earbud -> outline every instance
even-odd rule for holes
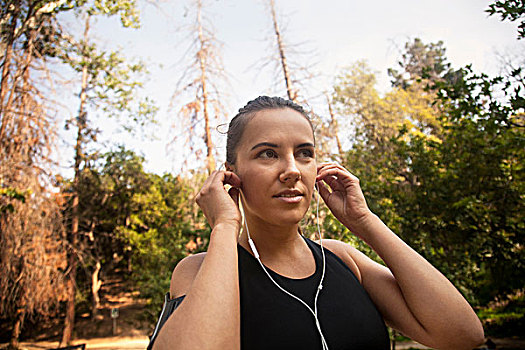
[[[252,239],[250,238],[249,237],[248,242],[249,244],[251,249],[254,254],[254,257],[257,259],[259,259],[259,255],[257,250],[254,244]]]

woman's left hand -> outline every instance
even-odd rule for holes
[[[358,229],[359,225],[372,213],[369,209],[359,183],[359,179],[343,167],[337,163],[323,163],[318,166],[316,180],[321,197],[337,219],[347,227],[353,231]]]

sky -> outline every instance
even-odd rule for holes
[[[345,67],[359,60],[365,60],[377,73],[379,91],[386,92],[390,86],[387,69],[396,65],[406,42],[419,36],[425,43],[443,41],[449,61],[455,69],[471,63],[475,71],[494,75],[500,73],[501,65],[497,55],[506,54],[518,55],[525,53],[525,40],[517,41],[517,23],[502,22],[495,16],[489,17],[484,11],[492,1],[484,0],[397,0],[356,1],[342,0],[276,0],[277,9],[286,41],[297,46],[306,53],[296,56],[298,64],[317,63],[311,70],[317,77],[307,83],[309,95],[317,95],[330,90],[335,77]],[[145,156],[145,170],[161,174],[165,172],[179,173],[184,159],[180,141],[167,148],[168,141],[181,132],[175,123],[177,105],[170,107],[177,84],[184,69],[192,58],[188,53],[188,26],[194,18],[189,6],[190,0],[165,0],[153,5],[140,3],[142,25],[140,29],[122,29],[117,19],[99,20],[93,26],[96,41],[108,48],[118,48],[125,56],[140,58],[146,62],[151,73],[141,94],[155,99],[159,109],[156,126],[147,128],[143,133],[144,138],[119,132],[116,123],[102,119],[97,121],[102,133],[100,138],[109,147],[117,142]],[[213,32],[222,45],[220,52],[228,78],[228,84],[221,85],[228,120],[248,101],[262,94],[285,96],[284,86],[275,84],[276,76],[274,70],[261,68],[261,59],[269,55],[274,40],[269,13],[262,0],[207,0],[205,16],[213,27]],[[72,149],[74,134],[70,131],[63,134],[65,141],[61,146],[61,162],[66,170],[72,159]],[[213,136],[217,147],[224,147],[226,137],[215,130]],[[77,108],[72,102],[69,113],[74,114]],[[74,27],[75,17],[67,19]],[[218,163],[225,161],[220,155]]]

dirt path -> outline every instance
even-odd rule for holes
[[[128,350],[145,350],[149,342],[148,337],[142,336],[140,337],[114,337],[91,339],[78,339],[74,341],[72,345],[86,344],[86,349],[109,350],[125,349]],[[20,343],[20,350],[31,350],[54,349],[59,348],[59,343],[55,341],[56,342],[41,341],[43,342],[24,342]],[[3,348],[3,346],[8,344],[0,344],[0,348]]]
[[[128,350],[145,350],[149,342],[148,337],[144,336],[138,336],[136,337],[111,337],[91,339],[79,339],[74,342],[74,344],[86,344],[86,349],[101,350],[117,350],[121,349]],[[525,339],[514,339],[506,338],[504,339],[493,339],[497,345],[497,349],[502,350],[520,350],[525,349]],[[30,350],[34,350],[53,349],[59,346],[58,342],[23,342],[19,345],[21,349]],[[431,349],[415,342],[406,341],[396,343],[395,350],[419,349]],[[6,344],[0,344],[1,349]]]
[[[145,350],[150,340],[146,337],[107,337],[109,338],[87,339],[78,339],[71,345],[86,344],[86,349],[101,350],[117,350],[121,349],[130,350]],[[20,350],[33,350],[54,349],[59,346],[58,342],[24,342],[20,344]],[[429,349],[414,342],[404,342],[396,344],[396,349]]]

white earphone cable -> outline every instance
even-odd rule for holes
[[[241,210],[244,222],[244,227],[246,227],[248,242],[256,260],[257,260],[268,277],[281,291],[300,302],[311,312],[315,319],[316,326],[321,338],[322,346],[322,350],[329,350],[326,340],[322,331],[318,317],[318,312],[317,303],[319,294],[323,286],[322,284],[324,280],[326,268],[326,259],[324,249],[322,243],[322,238],[319,223],[319,193],[317,193],[316,200],[316,204],[317,225],[319,240],[321,248],[323,263],[322,275],[316,291],[314,302],[314,311],[303,300],[289,292],[282,287],[273,279],[260,259],[260,257],[253,241],[250,236],[248,225],[245,218],[243,209],[241,205]]]

